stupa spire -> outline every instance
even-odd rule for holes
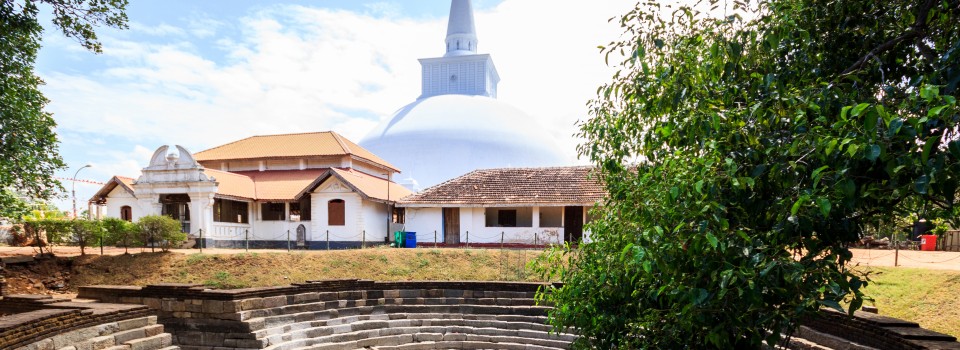
[[[449,17],[446,40],[446,52],[445,56],[456,56],[461,55],[476,54],[478,41],[475,26],[471,2],[470,0],[452,0]]]

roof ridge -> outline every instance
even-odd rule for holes
[[[210,151],[227,146],[256,137],[257,136],[251,136],[231,142],[214,147],[197,152],[194,153],[194,155],[197,155],[204,152]]]
[[[208,151],[234,144],[243,141],[255,138],[266,137],[282,136],[299,135],[318,134],[327,133],[334,133],[330,130],[325,131],[318,131],[306,132],[288,133],[274,134],[254,135],[241,139],[204,150],[194,153],[196,154]]]
[[[333,137],[338,143],[341,147],[341,148],[344,152],[345,153],[349,155],[354,155],[354,154],[344,141],[342,140],[342,136],[335,132],[331,131],[329,131]]]

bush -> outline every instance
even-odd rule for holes
[[[81,255],[85,255],[85,247],[95,244],[103,237],[104,233],[101,225],[99,221],[93,220],[77,219],[70,222],[72,235],[70,237],[70,241],[80,247],[81,251]]]
[[[158,243],[163,251],[167,251],[173,246],[177,246],[186,241],[187,235],[181,231],[181,226],[179,222],[167,216],[159,215],[151,215],[140,218],[137,224],[142,242],[154,248]]]
[[[106,231],[105,243],[111,245],[119,247],[121,246],[125,248],[125,254],[130,246],[141,244],[138,226],[130,222],[117,218],[107,218],[102,221],[102,225]]]
[[[37,245],[43,254],[42,247],[44,246],[53,245],[62,243],[65,237],[72,232],[72,225],[71,221],[66,220],[59,218],[53,218],[51,219],[30,219],[24,221],[24,230],[26,235],[33,238],[33,244]]]

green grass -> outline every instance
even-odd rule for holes
[[[864,304],[876,306],[881,315],[913,321],[919,323],[921,327],[960,337],[960,299],[957,294],[960,289],[960,271],[907,268],[886,268],[874,267],[863,270],[870,272],[871,283],[863,290],[868,296],[874,298],[874,302],[868,302]]]

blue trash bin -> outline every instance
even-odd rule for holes
[[[416,234],[416,232],[405,232],[404,246],[407,248],[416,248],[417,239]]]

